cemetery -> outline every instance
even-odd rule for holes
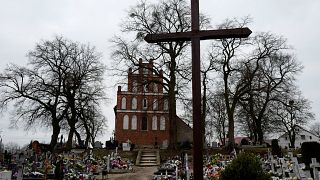
[[[154,166],[158,169],[152,173],[152,179],[156,180],[169,179],[193,179],[194,171],[192,155],[192,149],[181,149],[176,151],[155,149],[127,149],[127,147],[110,149],[106,147],[86,149],[74,149],[59,153],[50,153],[50,151],[43,151],[30,147],[27,149],[15,152],[4,152],[0,154],[3,156],[0,163],[0,179],[103,179],[107,179],[114,174],[125,174],[129,175],[134,173],[137,167],[142,167]],[[271,147],[247,147],[243,148],[239,147],[229,155],[223,148],[209,148],[205,150],[203,158],[203,178],[209,180],[228,179],[228,176],[239,177],[243,176],[261,179],[284,180],[295,179],[304,180],[320,180],[319,151],[320,143],[307,143],[302,145],[302,148],[294,151],[289,151],[282,148],[280,154]],[[148,165],[136,162],[142,151],[154,151],[159,152],[160,162]]]
[[[200,0],[164,0],[152,2],[142,1],[128,9],[117,32],[108,42],[113,44],[108,49],[110,57],[105,58],[99,48],[57,35],[51,40],[40,40],[33,49],[27,51],[28,64],[10,63],[0,73],[0,112],[13,129],[23,127],[29,131],[35,130],[34,136],[20,138],[21,142],[32,141],[22,148],[14,148],[16,138],[12,138],[0,126],[0,180],[79,180],[113,179],[194,180],[320,180],[320,124],[308,124],[316,118],[311,107],[312,102],[305,97],[300,89],[298,76],[302,71],[304,66],[298,59],[295,50],[281,33],[297,36],[296,28],[291,24],[282,31],[273,33],[268,28],[275,19],[281,22],[276,24],[281,30],[281,25],[287,23],[287,18],[280,21],[281,14],[273,15],[268,8],[266,19],[270,18],[269,24],[259,20],[262,29],[251,24],[252,20],[249,15],[242,18],[228,18],[218,24],[211,23],[211,18],[200,11],[208,5],[200,5]],[[95,34],[95,30],[106,30],[83,22],[87,21],[91,23],[100,18],[85,18],[79,16],[85,13],[80,12],[78,17],[66,18],[58,10],[59,16],[52,16],[64,20],[63,25],[58,25],[45,18],[47,22],[40,26],[35,23],[35,27],[43,27],[57,31],[76,23],[87,24],[88,28],[78,27],[73,31],[89,30],[77,36],[88,40],[87,34]],[[239,9],[246,11],[245,6],[254,7],[254,3],[247,3],[233,9],[229,7],[239,4],[233,3],[222,7],[228,14]],[[112,18],[103,17],[106,21],[121,19],[110,8],[113,3],[108,2],[108,6],[102,12],[107,13],[112,12]],[[21,33],[10,35],[0,50],[10,45],[15,36],[20,37]],[[91,6],[86,6],[87,14],[103,16],[104,14],[90,12]],[[11,30],[26,28],[10,26],[16,24],[14,19],[9,25]],[[35,41],[34,36],[23,34],[24,39]],[[309,41],[293,40],[292,42],[305,42],[312,47],[317,47]],[[104,139],[108,132],[110,137],[109,141],[101,142],[99,138]],[[209,11],[214,11],[220,2],[215,2],[215,7],[210,7]],[[5,136],[6,145],[2,144],[2,131]],[[22,46],[32,44],[16,40]],[[109,107],[108,101],[114,98],[115,102]],[[105,90],[113,86],[112,94]],[[124,6],[121,1],[114,3],[118,6]],[[294,25],[305,26],[294,21]],[[69,30],[67,34],[78,34]],[[112,29],[109,21],[107,29]],[[34,23],[24,23],[26,27]],[[305,46],[299,43],[298,49]],[[70,12],[76,12],[73,6]],[[301,12],[301,20],[305,18]],[[30,16],[32,20],[39,20]],[[47,11],[44,7],[42,13]],[[310,46],[307,52],[309,56]]]

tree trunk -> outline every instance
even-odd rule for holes
[[[264,140],[262,127],[261,123],[261,119],[259,118],[258,118],[256,120],[256,127],[258,139],[259,144],[262,145],[263,143],[263,138]]]
[[[85,141],[85,147],[88,148],[89,146],[90,137],[87,133]]]
[[[75,130],[75,134],[77,138],[79,146],[82,147],[83,147],[84,144],[83,144],[80,133],[79,134],[77,130]]]
[[[233,112],[231,116],[228,111],[228,117],[229,115],[228,121],[229,119],[228,134],[228,142],[227,147],[228,145],[228,150],[231,151],[233,150],[235,146],[234,131],[234,121]]]
[[[292,133],[290,137],[289,135],[290,143],[290,148],[295,148],[295,132],[290,132]]]
[[[176,149],[177,141],[177,131],[176,114],[176,105],[175,94],[174,87],[173,89],[171,85],[171,88],[169,88],[169,100],[168,98],[169,104],[169,123],[170,121],[169,128],[170,139],[169,144],[169,149]]]
[[[52,120],[52,125],[53,131],[51,136],[50,149],[53,153],[55,147],[57,143],[60,132],[60,128],[61,130],[59,123],[59,121],[57,120]]]
[[[75,132],[75,125],[69,124],[70,126],[69,135],[68,133],[68,138],[67,142],[66,147],[67,150],[71,150],[72,148],[73,136]]]
[[[66,91],[68,103],[70,107],[71,113],[71,118],[67,117],[68,124],[70,129],[69,131],[68,138],[66,146],[67,151],[72,149],[72,146],[73,136],[76,130],[75,127],[77,121],[76,117],[77,113],[75,105],[75,90],[70,89],[66,89],[68,90]]]
[[[206,107],[207,103],[206,105],[207,100],[206,95],[206,73],[204,73],[202,81],[203,88],[202,103],[202,107],[201,120],[202,134],[205,134],[206,130],[205,125],[206,115],[207,105]],[[202,142],[205,148],[206,147],[207,147],[205,136],[204,137],[203,135]]]
[[[169,123],[170,121],[169,132],[170,137],[169,144],[169,149],[177,149],[177,136],[176,109],[176,93],[175,89],[176,85],[176,74],[175,76],[176,71],[176,67],[175,56],[173,55],[171,55],[170,74],[170,81],[168,85],[169,110]]]

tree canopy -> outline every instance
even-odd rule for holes
[[[9,65],[0,76],[0,90],[3,95],[0,98],[0,107],[3,109],[10,104],[13,104],[14,115],[12,119],[12,123],[23,123],[27,129],[34,126],[44,126],[52,129],[52,133],[50,145],[52,149],[55,147],[61,128],[69,132],[67,147],[71,146],[73,134],[78,130],[87,126],[94,126],[99,129],[91,128],[87,128],[84,135],[91,136],[104,127],[104,118],[101,118],[102,114],[99,108],[101,101],[106,99],[103,82],[103,75],[105,71],[105,67],[100,61],[100,54],[96,52],[93,47],[68,40],[62,37],[57,36],[52,40],[46,40],[39,43],[28,54],[29,61],[28,66],[24,67],[13,64]],[[96,126],[102,123],[103,125]]]

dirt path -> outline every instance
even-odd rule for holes
[[[153,174],[155,172],[156,172],[158,167],[157,166],[153,167],[139,167],[135,166],[134,168],[133,166],[134,171],[133,173],[117,174],[109,174],[107,180],[152,180]],[[100,174],[100,177],[99,175],[98,179],[102,179]]]

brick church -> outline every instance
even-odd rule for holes
[[[115,107],[115,139],[120,143],[126,142],[129,140],[137,146],[152,146],[167,147],[169,143],[169,124],[170,126],[168,99],[167,93],[164,93],[162,85],[163,80],[162,79],[163,73],[161,70],[159,77],[149,70],[153,68],[153,62],[143,63],[141,58],[139,62],[140,63],[139,68],[135,70],[129,67],[128,74],[128,78],[127,91],[124,91],[121,86],[118,86],[117,97],[117,104]],[[192,142],[192,128],[177,117],[177,141],[182,142],[187,141]]]

